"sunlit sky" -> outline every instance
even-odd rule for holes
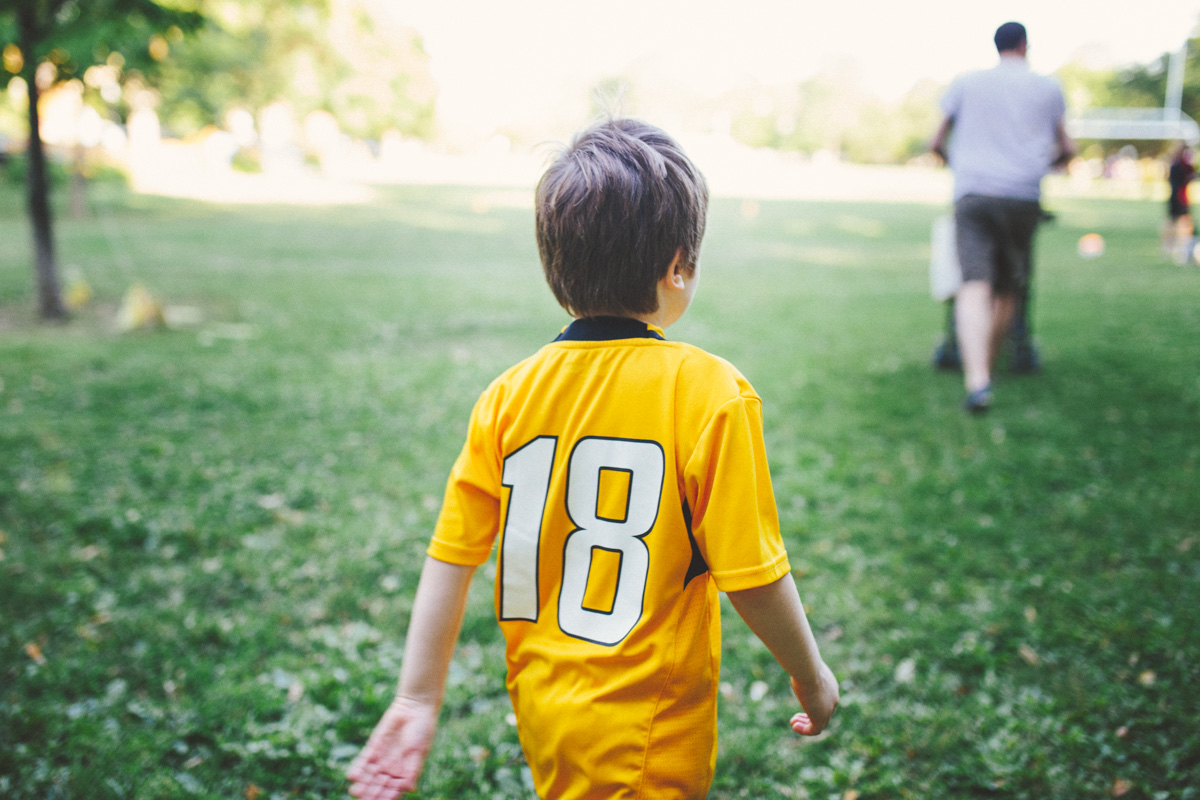
[[[421,33],[439,89],[439,109],[443,124],[480,134],[512,122],[550,120],[572,111],[571,102],[586,108],[586,87],[604,78],[635,75],[635,87],[713,97],[752,80],[770,86],[787,86],[827,68],[857,69],[863,86],[885,100],[897,99],[923,77],[946,83],[961,71],[989,66],[996,58],[990,35],[999,24],[1012,18],[1025,24],[1029,32],[1031,65],[1047,73],[1085,52],[1101,66],[1145,62],[1179,47],[1200,22],[1200,0],[1011,0],[1002,4],[980,0],[733,0],[591,0],[379,0],[396,20]]]

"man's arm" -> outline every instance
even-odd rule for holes
[[[803,735],[817,735],[827,726],[838,704],[839,693],[837,680],[821,657],[793,579],[790,573],[765,586],[728,593],[728,597],[741,617],[772,653],[778,662],[791,677],[793,690],[806,713],[796,714],[791,721],[792,729]]]
[[[1066,130],[1064,121],[1061,118],[1057,123],[1055,132],[1058,150],[1058,154],[1052,165],[1054,167],[1065,167],[1074,157],[1076,153],[1076,147]]]
[[[352,783],[349,793],[361,800],[391,800],[415,788],[434,736],[448,669],[462,623],[469,586],[476,567],[453,565],[428,556],[421,573],[408,630],[398,691],[367,743],[348,771],[347,776]]]
[[[953,118],[947,115],[940,124],[930,145],[930,151],[937,155],[944,163],[949,164],[948,155],[946,149],[946,145],[950,132],[953,127]]]

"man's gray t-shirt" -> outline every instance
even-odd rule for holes
[[[1037,201],[1040,197],[1041,178],[1048,172],[1058,152],[1057,126],[1065,115],[1065,103],[1060,86],[1054,79],[1034,73],[1023,58],[1002,58],[996,67],[963,75],[952,83],[942,99],[942,111],[954,121],[948,159],[955,178],[954,199],[970,194]]]

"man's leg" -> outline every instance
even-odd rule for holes
[[[970,280],[963,283],[955,299],[955,318],[959,347],[963,364],[964,385],[968,394],[985,388],[990,384],[991,364],[994,349],[992,343],[996,305],[993,299],[990,282],[982,280]]]
[[[994,369],[996,360],[1011,330],[1013,321],[1015,317],[1018,303],[1017,295],[1013,293],[1003,293],[992,291],[992,319],[988,355],[988,370],[989,376]]]

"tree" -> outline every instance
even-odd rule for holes
[[[1055,73],[1061,84],[1069,106],[1076,110],[1098,107],[1129,106],[1128,98],[1115,98],[1112,89],[1118,72],[1111,68],[1094,68],[1082,60],[1077,59],[1060,67]],[[1161,105],[1162,96],[1149,105]]]
[[[7,0],[0,12],[0,49],[4,49],[4,70],[0,71],[0,88],[19,77],[27,90],[29,135],[26,158],[27,209],[31,225],[34,253],[34,272],[39,316],[47,320],[66,318],[66,310],[61,297],[53,233],[45,150],[41,137],[38,100],[42,92],[58,83],[82,75],[90,67],[107,63],[115,53],[126,67],[153,72],[169,51],[168,37],[179,39],[184,32],[194,30],[202,20],[200,13],[168,0]]]
[[[369,6],[357,0],[242,0],[240,4],[214,3],[203,27],[177,49],[178,56],[165,65],[155,86],[161,98],[160,115],[167,129],[177,135],[189,135],[208,125],[220,124],[225,113],[237,107],[254,113],[279,100],[288,102],[300,117],[317,110],[331,113],[349,135],[376,140],[389,130],[428,140],[434,134],[434,101],[436,90],[420,37],[410,30],[388,22],[385,15],[372,14]]]
[[[178,48],[177,56],[160,71],[155,87],[161,100],[158,111],[166,129],[176,136],[188,136],[209,125],[220,124],[224,114],[235,107],[255,112],[284,97],[301,75],[330,73],[338,67],[322,43],[330,14],[327,0],[243,0],[238,3],[211,3],[203,26]],[[301,61],[305,69],[296,68]]]

